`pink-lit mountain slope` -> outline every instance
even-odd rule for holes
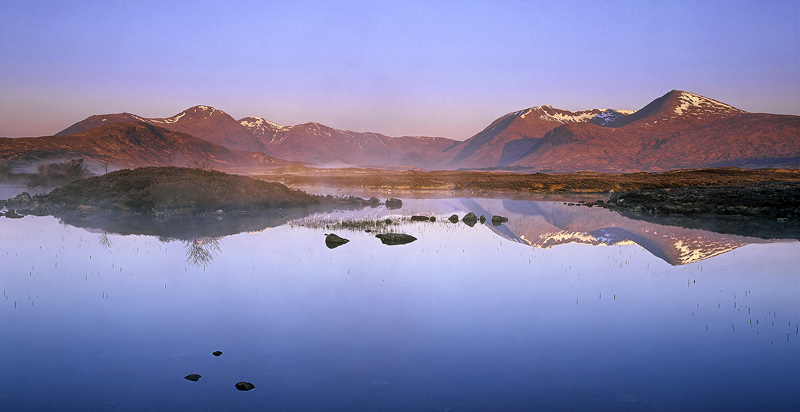
[[[800,167],[800,116],[749,113],[726,104],[695,94],[674,90],[655,100],[637,112],[602,126],[589,123],[571,123],[560,126],[547,133],[533,148],[509,165],[546,171],[565,172],[582,170],[601,171],[651,171],[722,166],[761,167]]]

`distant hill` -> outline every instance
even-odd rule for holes
[[[215,168],[227,168],[243,166],[260,167],[279,167],[292,163],[257,152],[236,151],[185,133],[177,132],[139,121],[125,121],[120,123],[109,124],[76,133],[65,135],[28,138],[0,138],[0,161],[18,164],[31,164],[73,158],[86,158],[89,162],[107,159],[111,162],[112,168],[148,166],[189,166],[195,163],[206,163]]]

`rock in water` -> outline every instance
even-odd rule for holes
[[[390,210],[398,209],[402,207],[403,204],[401,200],[396,198],[388,198],[385,203],[386,208]]]
[[[494,226],[498,226],[502,224],[503,223],[508,222],[508,219],[509,218],[498,215],[494,215],[491,220],[491,221]]]
[[[452,214],[448,219],[451,223],[457,223],[459,220],[458,216],[456,214]]]
[[[429,217],[425,216],[418,215],[414,215],[409,219],[412,221],[429,221]]]
[[[199,381],[199,380],[201,377],[201,375],[197,374],[189,374],[184,377],[184,379],[195,382]]]
[[[484,215],[481,215],[479,220],[481,224],[485,223],[486,219]]]
[[[242,381],[235,384],[236,389],[237,389],[241,391],[248,391],[253,389],[256,387],[251,383]]]
[[[221,356],[223,352],[221,351],[215,351],[211,353],[213,354],[212,355],[217,357]]]
[[[381,239],[382,243],[388,245],[400,245],[409,243],[418,239],[408,234],[394,233],[388,233],[386,234],[379,234],[375,236],[380,239]]]
[[[349,239],[342,238],[335,234],[331,233],[326,235],[325,243],[328,248],[333,249],[349,242]]]
[[[472,212],[470,212],[464,216],[462,220],[464,223],[473,228],[476,223],[477,225],[478,220],[477,216]]]

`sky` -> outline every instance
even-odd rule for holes
[[[545,104],[568,110],[596,108],[638,109],[673,89],[697,93],[748,111],[800,115],[800,1],[488,1],[240,1],[212,2],[170,1],[69,1],[3,0],[0,4],[0,137],[51,135],[93,114],[128,112],[147,117],[169,117],[197,104],[212,106],[235,117],[258,116],[289,126],[312,121],[340,129],[377,132],[392,136],[420,135],[467,139],[507,112]]]

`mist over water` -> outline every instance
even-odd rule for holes
[[[120,235],[99,227],[85,229],[64,224],[51,217],[0,218],[0,280],[3,293],[0,303],[0,404],[12,410],[394,410],[455,411],[486,410],[794,410],[800,406],[795,377],[800,363],[799,242],[775,241],[635,221],[603,209],[566,206],[562,203],[495,199],[405,199],[401,209],[371,208],[307,216],[229,236],[171,236]],[[418,239],[405,245],[386,245],[363,228],[346,229],[342,222],[388,220],[394,223],[377,230],[410,234]],[[450,223],[446,217],[468,213],[509,217],[503,225]],[[327,248],[324,234],[332,232],[351,241],[334,249]],[[436,215],[436,222],[409,222],[408,215]],[[252,382],[256,389],[241,393],[233,385],[240,381]],[[184,379],[187,374],[201,374],[197,383]]]

